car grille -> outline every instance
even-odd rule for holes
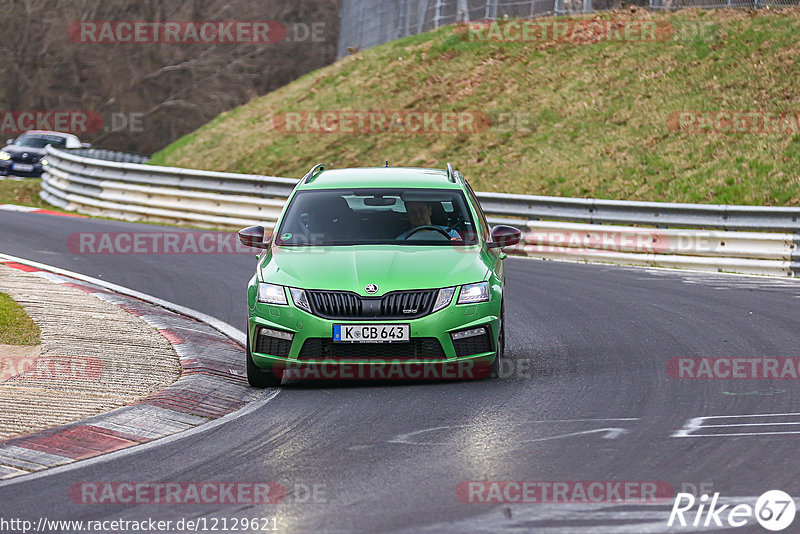
[[[335,343],[329,338],[310,338],[306,339],[297,359],[306,360],[347,359],[361,360],[365,359],[374,360],[439,360],[447,358],[437,338],[423,338],[412,338],[411,342],[393,343]]]
[[[342,317],[349,318],[362,316],[363,311],[362,300],[357,294],[346,292],[324,291],[307,291],[310,305],[313,313],[322,317],[335,318]]]
[[[277,338],[266,335],[261,335],[261,329],[259,329],[259,333],[256,338],[256,345],[255,352],[270,355],[281,357],[288,357],[292,342],[291,340]]]
[[[43,157],[38,155],[27,153],[15,153],[11,155],[11,161],[19,163],[35,163],[39,161]]]
[[[363,297],[353,292],[306,290],[312,311],[315,315],[330,319],[356,319],[360,318],[375,319],[412,319],[424,316],[431,312],[438,290],[399,291],[388,293],[381,297]]]
[[[493,351],[492,344],[489,333],[489,328],[486,326],[486,333],[482,335],[474,336],[457,340],[453,340],[453,344],[457,357],[463,357],[481,353],[489,352]]]

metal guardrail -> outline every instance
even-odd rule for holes
[[[541,258],[689,268],[694,269],[789,276],[800,276],[800,208],[643,202],[522,195],[483,192],[477,195],[490,222],[512,224],[524,229],[523,243],[511,249],[512,253]],[[124,219],[189,224],[194,226],[236,228],[257,223],[272,228],[298,179],[207,171],[100,160],[48,147],[48,167],[43,179],[41,196],[44,200],[63,209]]]
[[[488,213],[499,216],[521,217],[556,220],[579,221],[591,223],[648,225],[652,226],[778,232],[800,232],[800,208],[782,207],[751,206],[628,201],[520,195],[495,193],[478,193],[478,197]]]
[[[68,151],[48,147],[47,170],[43,177],[42,199],[59,207],[94,215],[104,215],[130,220],[147,220],[170,223],[185,223],[197,226],[232,227],[251,224],[255,221],[274,222],[282,209],[285,200],[296,184],[297,179],[206,171],[99,160],[76,155]]]
[[[69,150],[74,155],[95,159],[128,163],[146,163],[149,159],[148,157],[126,152],[109,149],[95,148]]]
[[[799,233],[743,232],[712,230],[672,229],[543,221],[536,220],[516,225],[525,229],[523,242],[508,252],[535,258],[660,267],[666,267],[779,276],[797,276],[800,272],[800,257],[798,253]],[[494,219],[496,223],[513,221]]]

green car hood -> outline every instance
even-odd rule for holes
[[[316,247],[273,247],[260,264],[261,279],[266,282],[298,288],[354,291],[361,295],[367,295],[365,288],[368,284],[376,284],[379,290],[373,295],[381,295],[394,290],[436,288],[465,284],[484,280],[489,270],[490,255],[481,254],[480,247],[359,245],[355,246]]]

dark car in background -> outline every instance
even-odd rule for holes
[[[75,135],[60,132],[32,130],[22,134],[15,139],[9,139],[7,145],[0,150],[0,176],[40,177],[43,171],[42,160],[46,153],[46,146],[51,145],[57,148],[78,148],[90,146],[82,143]]]

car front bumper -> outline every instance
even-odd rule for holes
[[[334,320],[322,318],[290,305],[277,306],[259,303],[251,304],[248,332],[253,362],[259,367],[266,370],[279,371],[320,366],[337,369],[336,374],[348,372],[354,374],[353,378],[363,378],[364,374],[360,368],[375,366],[385,367],[388,363],[404,366],[411,377],[409,369],[420,370],[438,366],[442,369],[431,374],[434,378],[448,377],[448,372],[470,378],[471,370],[483,375],[495,359],[500,328],[500,294],[493,294],[493,299],[485,303],[463,305],[451,304],[447,308],[417,319],[409,320]],[[403,355],[396,357],[376,356],[376,352],[386,354],[386,344],[361,343],[347,347],[348,357],[324,358],[309,356],[306,343],[331,346],[333,337],[334,324],[410,324],[410,343],[426,340],[425,344],[418,346],[414,357]],[[284,340],[282,346],[282,355],[261,351],[258,339],[262,327],[292,335],[290,349],[286,350],[288,340]],[[473,353],[462,343],[456,348],[451,333],[484,327],[489,342],[473,344]],[[437,341],[441,348],[427,353],[420,353],[419,346],[433,347]],[[406,343],[401,342],[388,345],[402,345]],[[395,347],[401,354],[403,347]]]
[[[0,160],[0,176],[9,176],[30,177],[39,178],[43,173],[43,167],[39,162],[28,165],[33,165],[33,169],[29,171],[22,171],[13,168],[14,164],[18,163],[11,160]]]

